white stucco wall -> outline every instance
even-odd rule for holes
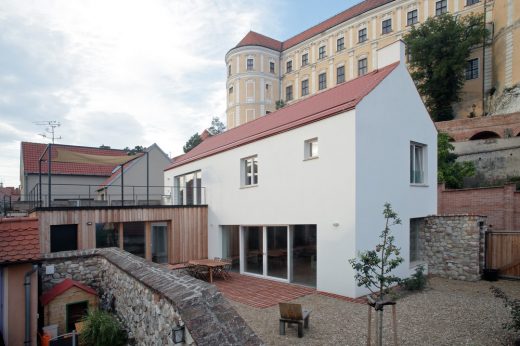
[[[405,278],[412,273],[409,261],[409,219],[437,214],[437,132],[421,100],[409,75],[405,69],[405,65],[401,64],[366,97],[357,105],[356,136],[356,168],[357,172],[356,189],[356,228],[357,232],[356,247],[358,251],[373,249],[379,240],[378,236],[384,227],[383,206],[385,202],[389,202],[402,220],[402,224],[391,228],[405,261],[395,273]],[[426,184],[422,186],[411,186],[410,181],[410,141],[427,144],[427,165]],[[356,296],[366,294],[367,290],[357,287]]]

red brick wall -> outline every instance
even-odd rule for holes
[[[520,230],[520,192],[516,192],[516,184],[508,184],[502,187],[481,188],[450,190],[446,190],[443,185],[439,185],[438,190],[438,214],[469,214],[487,216],[487,223],[490,229],[497,230]]]
[[[514,114],[489,116],[483,117],[459,119],[435,123],[436,127],[439,132],[447,133],[456,141],[465,141],[470,139],[474,135],[480,132],[489,131],[497,133],[501,139],[506,137],[506,131],[511,136],[516,136],[520,134],[520,113],[512,113]]]

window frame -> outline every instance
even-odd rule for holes
[[[342,66],[338,66],[336,69],[336,72],[337,84],[340,84],[345,82],[345,67],[343,64]],[[341,68],[342,74],[339,73],[340,71]],[[341,75],[341,79],[340,81],[340,77]]]
[[[381,25],[381,30],[382,35],[387,34],[392,32],[392,18],[387,18],[389,19],[382,20]]]
[[[309,160],[315,159],[319,158],[319,146],[318,137],[313,137],[315,138],[308,139],[304,141],[304,161]]]
[[[410,150],[409,165],[410,163],[409,181],[411,186],[427,186],[427,178],[428,180],[427,171],[427,145],[419,142],[410,141]],[[420,164],[421,168],[419,178],[417,178],[417,166],[416,162],[417,154],[416,152],[419,147],[421,149],[420,156]]]
[[[269,62],[270,69],[270,73],[276,74],[275,73],[275,63],[272,61]]]
[[[411,26],[418,23],[418,11],[417,9],[413,9],[413,10],[407,12],[407,26]],[[412,16],[409,15],[412,14]]]
[[[326,52],[326,47],[327,46],[323,45],[319,47],[318,52],[318,59],[323,59],[327,57]]]
[[[420,236],[421,228],[421,224],[422,226],[425,218],[410,218],[409,221],[409,263],[412,267],[418,263],[422,262],[421,255]]]
[[[241,173],[241,187],[244,188],[258,186],[258,155],[253,155],[240,159]],[[248,169],[248,164],[250,161],[250,172]],[[249,181],[248,183],[248,179],[250,179]],[[250,177],[247,176],[250,175]]]
[[[438,16],[444,14],[448,12],[448,1],[446,0],[439,0],[435,2],[435,16]]]
[[[249,71],[254,71],[254,58],[247,58],[246,61],[246,70]]]
[[[358,29],[358,43],[362,43],[368,40],[368,34],[366,26],[365,28]]]
[[[286,102],[292,101],[293,99],[293,86],[291,85],[287,86],[286,87],[286,91],[285,89],[286,95]],[[290,93],[288,92],[290,89]]]
[[[479,0],[466,0],[466,2],[465,6],[471,6],[479,3],[481,1]]]
[[[181,174],[174,177],[174,205],[201,205],[203,200],[202,174],[202,170],[199,169]],[[188,175],[192,175],[192,192],[188,191],[188,187],[186,183],[186,179]]]
[[[345,49],[344,38],[345,37],[340,37],[339,39],[338,37],[336,44],[337,42],[337,46],[336,48],[337,52],[343,51]]]
[[[319,90],[323,90],[327,88],[327,76],[326,72],[325,72],[318,74]]]
[[[228,90],[228,94],[231,95],[232,95],[234,90],[232,89],[234,89],[233,86],[230,86]]]
[[[474,58],[466,61],[465,76],[465,80],[467,81],[476,79],[480,78],[480,63],[479,58]]]
[[[232,67],[230,63],[228,66],[228,77],[231,76],[232,72]]]
[[[286,63],[286,73],[291,73],[292,71],[292,60],[288,60]]]
[[[358,77],[361,76],[366,75],[368,72],[368,58],[365,57],[365,58],[358,59]]]
[[[304,79],[306,80],[302,80],[301,85],[301,97],[309,95],[309,79]],[[305,82],[305,86],[304,84]]]
[[[308,59],[308,55],[309,55],[308,53],[304,53],[303,55],[302,53],[301,60],[301,64],[302,68],[303,66],[307,66],[309,64]]]

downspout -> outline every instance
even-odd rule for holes
[[[485,94],[485,68],[486,70],[485,63],[485,54],[487,39],[487,35],[484,34],[483,46],[482,59],[482,115],[486,117],[485,99],[486,95]],[[484,0],[484,26],[486,29],[487,21],[486,22],[487,13],[486,6],[487,0]]]
[[[31,287],[31,277],[33,273],[37,271],[38,266],[34,264],[31,270],[25,273],[24,283],[25,293],[25,338],[24,345],[31,345],[31,317],[30,319],[31,305],[30,307],[31,299],[30,295]]]

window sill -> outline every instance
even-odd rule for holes
[[[304,158],[303,161],[309,161],[314,160],[319,158],[319,156],[314,156],[312,157]]]
[[[243,185],[239,188],[241,189],[245,189],[257,187],[260,185],[257,184],[254,184],[250,185]]]
[[[413,187],[429,187],[429,185],[425,183],[410,183],[410,186]]]

